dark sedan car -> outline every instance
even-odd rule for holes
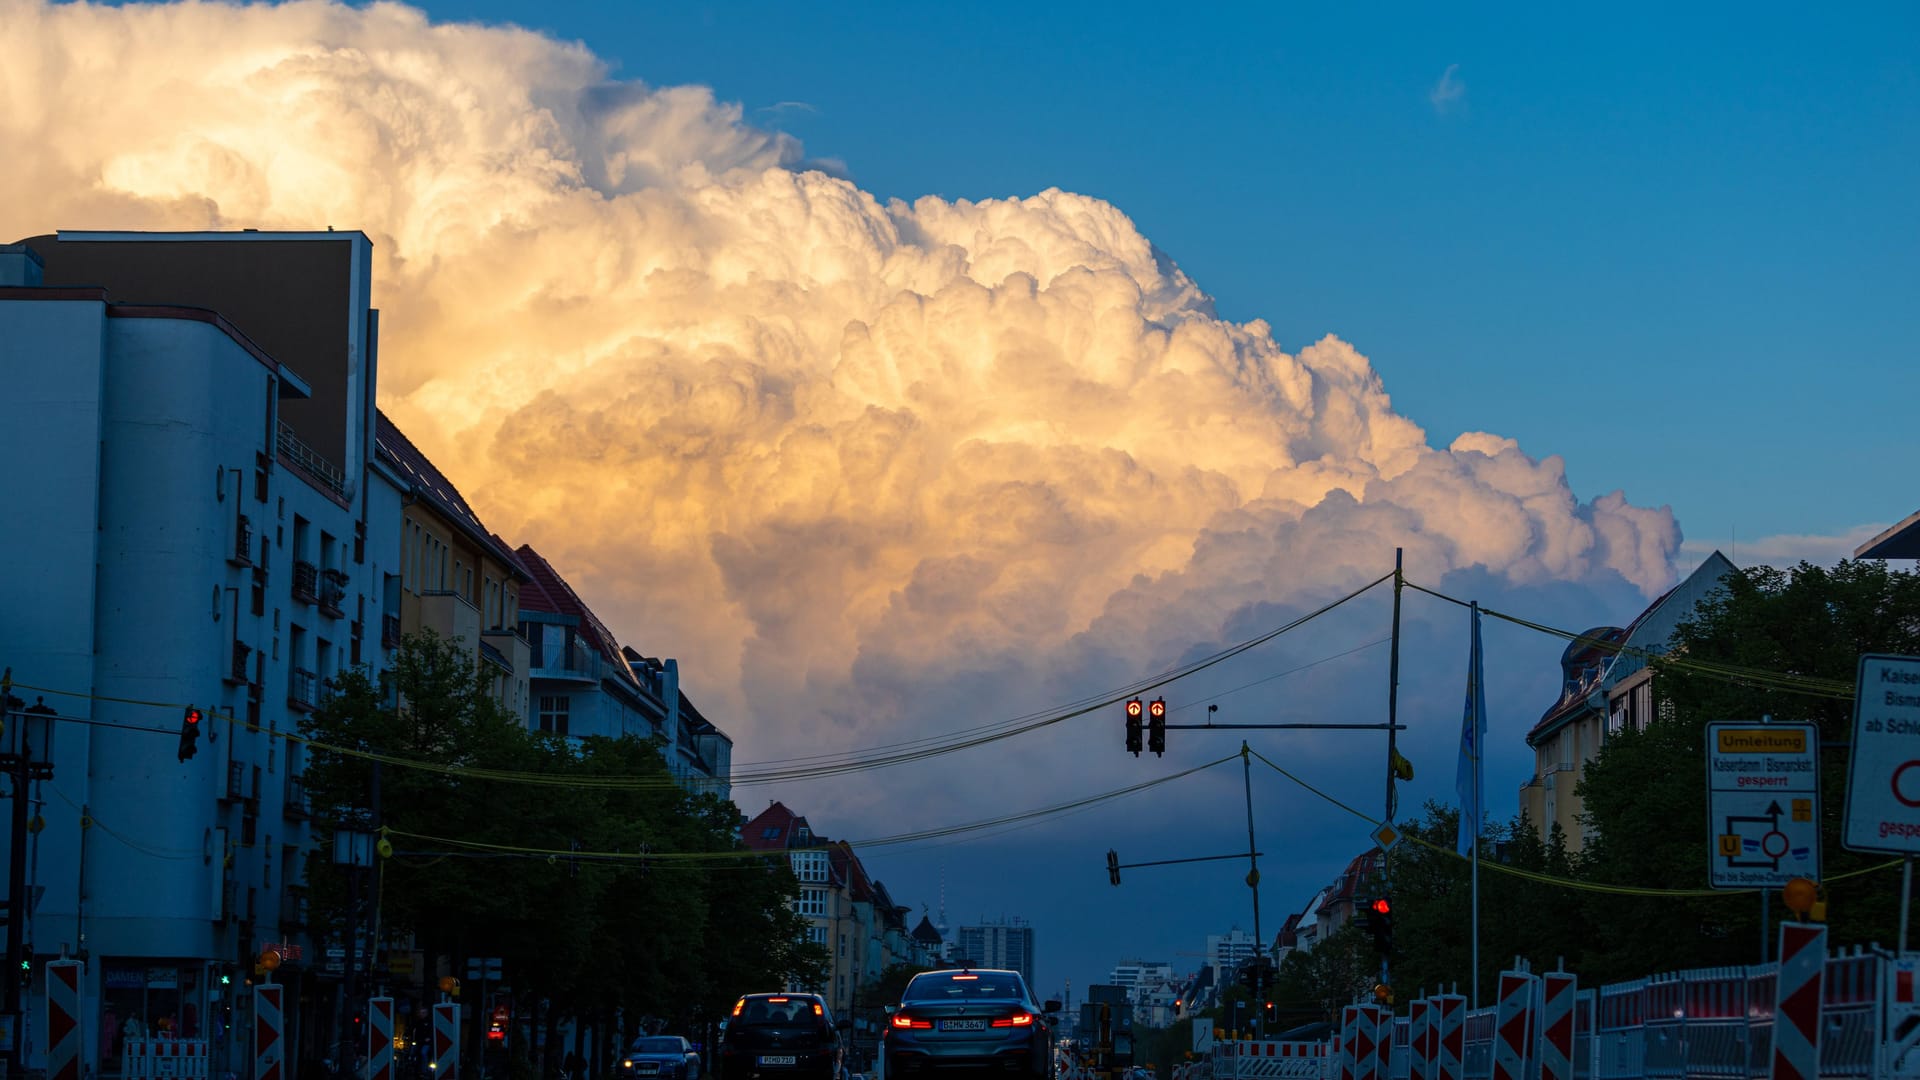
[[[839,1080],[842,1061],[840,1030],[850,1026],[844,1022],[836,1024],[823,999],[816,994],[795,993],[787,994],[750,994],[738,999],[727,1021],[721,1044],[719,1080]]]
[[[887,1080],[899,1080],[910,1075],[963,1070],[1003,1072],[1038,1078],[1048,1077],[1054,1036],[1052,1017],[1061,1009],[1058,1001],[1038,1005],[1018,972],[986,969],[955,969],[920,973],[909,982],[898,1005],[888,1007],[889,1021],[881,1040]]]
[[[676,1036],[645,1036],[635,1039],[621,1059],[621,1080],[698,1080],[701,1073],[699,1056],[687,1039]]]

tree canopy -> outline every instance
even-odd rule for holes
[[[802,941],[803,921],[790,907],[799,887],[785,863],[746,856],[736,834],[742,817],[734,804],[675,785],[655,740],[589,738],[575,741],[531,731],[493,700],[470,652],[429,632],[405,637],[387,670],[376,679],[363,667],[335,678],[331,698],[302,724],[301,735],[315,741],[304,775],[320,841],[307,864],[316,937],[342,934],[347,891],[342,869],[331,864],[331,831],[341,821],[377,822],[396,831],[393,856],[379,861],[377,889],[384,938],[410,934],[429,962],[497,955],[520,996],[550,1000],[560,1014],[611,1008],[676,1024],[719,1015],[739,993],[822,977],[824,948]],[[475,778],[471,769],[537,775],[533,782]],[[375,752],[397,765],[327,748]],[[594,785],[593,778],[623,777],[620,785]]]

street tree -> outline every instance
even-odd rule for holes
[[[1920,576],[1876,561],[1842,561],[1835,566],[1753,567],[1728,577],[1675,632],[1668,657],[1652,662],[1657,719],[1642,730],[1610,734],[1578,787],[1593,836],[1586,850],[1587,872],[1597,880],[1664,889],[1698,889],[1706,886],[1710,840],[1706,809],[1705,727],[1711,721],[1804,721],[1817,725],[1822,744],[1820,821],[1834,945],[1894,941],[1898,885],[1881,866],[1887,857],[1848,852],[1840,844],[1852,718],[1852,701],[1806,693],[1775,680],[1711,678],[1686,666],[1691,660],[1852,684],[1862,652],[1920,653]],[[1622,896],[1589,903],[1586,912],[1593,943],[1592,976],[1617,978],[1688,966],[1755,962],[1772,927],[1760,927],[1761,903],[1752,892],[1700,899]],[[1775,921],[1787,914],[1777,901],[1771,905]]]

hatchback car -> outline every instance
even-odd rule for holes
[[[920,973],[908,982],[899,1005],[886,1007],[890,1018],[882,1036],[883,1074],[890,1080],[917,1074],[948,1071],[990,1071],[1037,1078],[1049,1076],[1053,1039],[1053,1018],[1061,1008],[1058,1001],[1037,1004],[1023,978],[1015,971],[961,968]]]
[[[839,1080],[843,1053],[839,1031],[849,1026],[846,1022],[835,1023],[823,999],[816,994],[793,993],[785,994],[753,994],[742,996],[731,1010],[722,1039],[718,1080]]]
[[[678,1036],[642,1036],[634,1040],[621,1059],[620,1077],[624,1080],[696,1080],[700,1077],[700,1057],[686,1038]]]

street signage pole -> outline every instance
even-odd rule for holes
[[[1860,658],[1856,683],[1855,718],[1842,843],[1851,850],[1896,854],[1904,858],[1898,942],[1901,954],[1907,951],[1913,857],[1920,852],[1920,658],[1867,653]]]

